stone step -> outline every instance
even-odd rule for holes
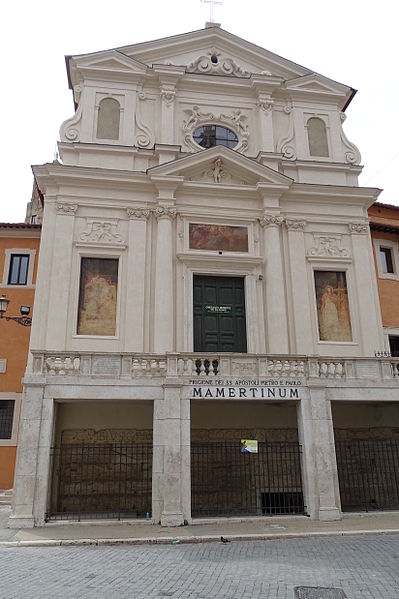
[[[0,506],[10,506],[12,502],[12,499],[13,489],[7,489],[9,490],[0,491]]]

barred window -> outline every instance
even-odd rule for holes
[[[12,430],[14,410],[14,400],[0,400],[0,439],[11,439],[12,435]]]

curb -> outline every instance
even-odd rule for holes
[[[94,546],[145,545],[168,545],[204,543],[211,543],[220,542],[220,535],[209,535],[207,536],[167,537],[146,537],[83,539],[54,539],[7,541],[0,541],[0,548],[25,547],[49,547]],[[259,541],[264,540],[321,537],[344,536],[356,536],[378,534],[399,534],[399,529],[378,529],[372,530],[366,529],[353,531],[348,530],[342,531],[317,531],[313,532],[254,534],[234,535],[224,535],[224,538],[231,542],[244,541]]]

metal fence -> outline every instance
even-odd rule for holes
[[[337,464],[342,510],[347,511],[371,511],[387,509],[399,509],[399,439],[356,439],[358,440],[336,441]]]
[[[193,517],[219,516],[249,516],[295,514],[304,513],[299,444],[294,442],[258,442],[258,453],[242,453],[240,442],[193,443],[191,447],[191,479],[192,513]]]
[[[142,518],[151,514],[152,474],[152,444],[119,443],[115,444],[95,444],[81,443],[79,444],[67,444],[54,447],[51,452],[52,468],[52,477],[48,519],[115,518]]]

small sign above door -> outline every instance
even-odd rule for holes
[[[229,305],[223,305],[219,306],[215,305],[206,305],[205,304],[204,309],[205,314],[222,314],[229,315],[233,314],[233,306]]]

